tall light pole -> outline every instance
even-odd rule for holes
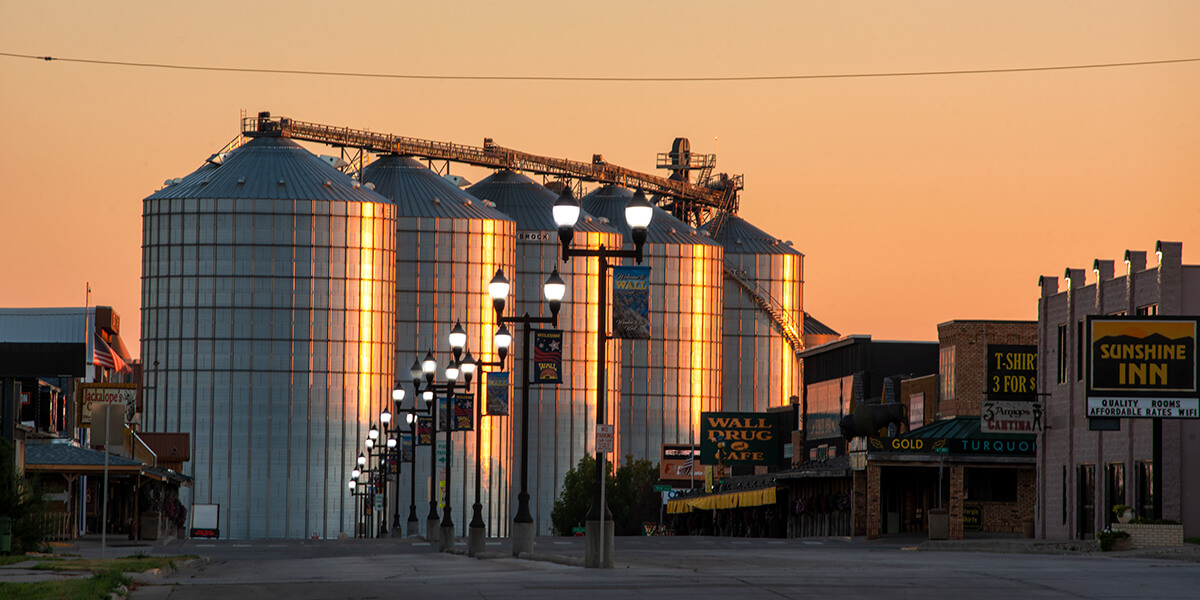
[[[425,397],[420,391],[423,374],[423,367],[421,361],[414,359],[410,372],[414,391],[412,407],[406,416],[410,428],[410,432],[413,436],[413,466],[411,470],[410,491],[410,510],[407,520],[409,537],[419,536],[419,519],[416,513],[415,499],[416,479],[416,449],[419,444],[418,414],[423,414],[417,408],[418,396],[423,396],[426,412],[431,414],[431,396]],[[433,479],[433,471],[431,471],[431,482]],[[434,451],[431,444],[431,452]]]
[[[486,525],[482,514],[481,491],[481,481],[482,409],[484,394],[484,379],[480,370],[477,385],[475,408],[475,491],[472,516],[468,529],[468,556],[473,557],[484,550],[485,545]],[[512,338],[502,324],[496,335],[495,341],[500,359],[496,361],[481,362],[475,360],[468,349],[461,362],[461,369],[468,384],[479,368],[485,367],[502,368]]]
[[[364,515],[369,513],[370,517],[364,530],[363,537],[371,537],[377,516],[374,505],[375,497],[377,492],[379,476],[379,466],[371,467],[371,461],[373,457],[377,458],[378,453],[374,451],[379,435],[379,430],[372,422],[365,443],[367,450],[367,466],[368,498],[368,504],[364,511]]]
[[[430,406],[432,427],[430,451],[430,511],[426,518],[426,539],[431,542],[439,540],[440,519],[438,514],[436,493],[437,483],[437,469],[436,442],[438,414],[438,408],[434,402],[433,382],[437,366],[431,350],[421,362],[422,372],[426,381],[427,387],[423,392],[424,398],[428,406]]]
[[[399,513],[400,507],[400,486],[401,468],[403,463],[402,448],[396,448],[393,459],[397,461],[398,468],[396,475],[395,488],[396,494],[391,532],[391,537],[398,537],[403,536]],[[393,413],[389,415],[389,422],[393,416],[397,419],[402,411],[402,402],[406,392],[398,386],[392,392],[392,396],[394,407]],[[393,429],[396,436],[400,435],[399,421]],[[389,447],[394,443],[398,444],[393,438],[389,438]]]
[[[453,401],[453,395],[459,372],[456,360],[451,360],[447,365],[444,372],[447,380],[445,385],[447,401],[447,421],[445,429],[446,454],[445,505],[442,512],[441,531],[441,551],[447,551],[453,549],[455,538],[454,524],[452,518],[451,497],[452,461]],[[456,349],[456,354],[461,353],[461,347]]]
[[[522,377],[521,436],[521,486],[518,498],[518,510],[515,517],[512,539],[514,556],[533,551],[534,525],[529,505],[528,476],[529,388],[530,384],[529,367],[531,324],[545,323],[555,325],[566,287],[556,268],[543,285],[543,293],[550,307],[551,317],[531,316],[526,312],[522,317],[504,317],[503,313],[510,286],[509,280],[504,276],[502,269],[498,269],[488,287],[498,323],[521,323],[523,327],[523,352],[521,365]]]
[[[597,356],[596,385],[597,396],[596,425],[604,425],[606,385],[606,343],[609,338],[607,331],[608,274],[610,258],[634,258],[639,265],[643,259],[643,248],[654,208],[639,188],[628,202],[625,211],[626,223],[631,229],[635,250],[611,250],[602,245],[596,249],[572,248],[571,243],[580,212],[580,202],[574,197],[571,187],[567,185],[553,207],[553,215],[558,228],[563,263],[574,257],[596,257],[599,261],[599,287],[598,291],[599,319],[596,338]],[[603,494],[606,470],[605,453],[597,452],[595,484],[592,503],[586,522],[585,566],[595,568],[613,568],[613,524]]]

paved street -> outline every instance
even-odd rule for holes
[[[482,560],[437,552],[432,545],[408,540],[386,540],[210,542],[194,541],[153,547],[153,554],[197,554],[206,558],[204,564],[157,578],[148,578],[130,597],[137,600],[179,600],[233,598],[306,600],[327,598],[392,599],[459,597],[530,600],[544,598],[765,598],[1022,598],[1194,598],[1200,586],[1200,562],[1092,553],[1054,555],[916,551],[916,540],[873,541],[836,539],[798,540],[663,537],[617,539],[616,570],[597,570],[568,566],[547,560],[521,560],[505,557]],[[538,538],[534,554],[582,557],[581,538]],[[508,553],[508,541],[489,541],[488,552]]]

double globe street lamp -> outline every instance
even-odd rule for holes
[[[484,550],[486,527],[482,512],[481,489],[482,406],[484,397],[483,391],[484,379],[482,371],[477,378],[477,389],[475,407],[476,437],[475,442],[475,490],[472,519],[469,525],[468,556],[473,557]],[[495,336],[495,343],[499,357],[499,361],[477,361],[467,349],[462,359],[461,370],[468,383],[479,368],[485,367],[502,368],[513,338],[503,323]]]
[[[503,317],[506,300],[511,286],[502,269],[498,269],[488,287],[498,322],[502,327],[501,331],[505,332],[504,323],[523,323],[523,351],[521,367],[522,377],[521,437],[521,486],[518,498],[518,510],[515,517],[512,538],[514,556],[533,551],[534,524],[529,505],[528,480],[528,458],[529,406],[530,402],[529,393],[530,379],[529,368],[531,324],[555,324],[567,286],[556,268],[543,285],[543,293],[551,311],[551,317],[532,316],[527,312],[521,317]],[[501,363],[503,363],[505,354],[501,352]]]
[[[570,247],[582,206],[573,194],[571,186],[567,184],[552,209],[558,230],[563,262],[576,257],[594,257],[599,260],[598,285],[599,324],[596,336],[597,358],[596,383],[597,398],[596,407],[596,428],[604,424],[606,388],[606,358],[608,294],[609,258],[634,258],[639,265],[643,259],[643,248],[647,235],[647,229],[653,217],[654,208],[641,190],[637,190],[625,207],[626,224],[630,227],[635,250],[609,249],[602,244],[596,249]],[[613,568],[613,527],[611,513],[605,504],[603,491],[606,469],[604,453],[597,451],[595,480],[592,504],[586,519],[585,566],[592,568]]]

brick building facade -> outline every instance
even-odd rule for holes
[[[1040,537],[1089,539],[1111,523],[1113,504],[1131,505],[1138,516],[1152,516],[1156,502],[1162,508],[1160,517],[1182,522],[1185,536],[1200,536],[1200,419],[1184,418],[1161,419],[1162,465],[1154,464],[1153,418],[1122,418],[1093,423],[1087,416],[1086,324],[1088,315],[1143,317],[1200,315],[1200,265],[1183,265],[1181,243],[1157,242],[1157,266],[1147,268],[1147,251],[1125,251],[1123,273],[1117,275],[1114,260],[1094,260],[1090,284],[1083,269],[1066,268],[1062,288],[1058,277],[1040,277],[1041,294],[1038,311],[1039,345],[1039,390],[1045,400],[1048,427],[1039,438],[1037,531]],[[1120,429],[1103,431],[1092,428],[1102,426]],[[1155,490],[1156,476],[1162,488]]]

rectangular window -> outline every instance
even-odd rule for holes
[[[1137,475],[1136,502],[1134,506],[1135,515],[1148,518],[1157,518],[1154,514],[1153,464],[1153,461],[1137,461],[1136,466]]]
[[[1057,336],[1057,382],[1060,384],[1067,382],[1066,356],[1067,340],[1067,325],[1058,325]]]
[[[1017,473],[1015,469],[1007,468],[964,468],[964,486],[966,490],[966,500],[972,501],[1013,502],[1017,501]]]
[[[1139,316],[1154,316],[1158,314],[1158,308],[1157,304],[1151,304],[1143,306],[1136,308],[1136,314]]]
[[[1062,465],[1061,497],[1061,524],[1065,526],[1068,521],[1068,469],[1066,465]]]
[[[1106,516],[1103,520],[1104,523],[1111,523],[1116,520],[1116,516],[1112,509],[1117,505],[1126,505],[1124,470],[1124,463],[1108,463],[1105,470],[1106,472],[1105,478],[1106,498],[1105,508]]]
[[[956,350],[955,346],[944,347],[939,349],[939,411],[940,409],[940,403],[950,401],[955,398],[955,382],[954,378],[955,358]]]

